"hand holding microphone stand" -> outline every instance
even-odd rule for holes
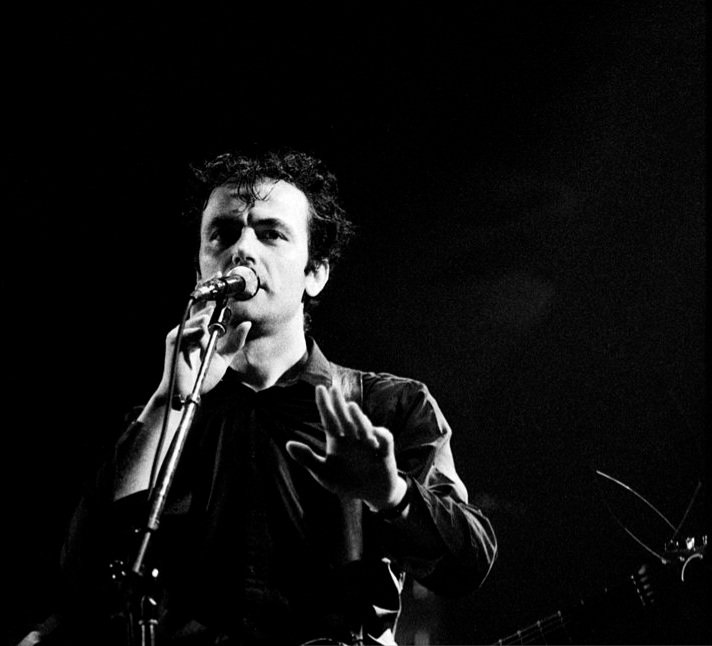
[[[223,277],[214,278],[197,286],[191,295],[189,307],[202,300],[217,300],[208,326],[209,338],[192,391],[183,401],[181,418],[160,470],[155,486],[150,490],[149,511],[145,525],[140,531],[141,537],[138,549],[129,572],[121,574],[130,577],[128,593],[128,643],[132,646],[155,646],[156,632],[158,625],[158,602],[155,595],[158,574],[155,569],[147,567],[146,558],[153,535],[158,530],[170,488],[177,470],[180,458],[201,399],[201,390],[219,338],[227,332],[227,325],[232,313],[227,304],[228,299],[247,300],[253,297],[259,289],[259,280],[253,270],[239,265]],[[180,338],[176,338],[175,352],[178,352]],[[167,407],[172,406],[169,400]],[[161,448],[159,444],[158,456]]]

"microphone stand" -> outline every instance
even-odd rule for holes
[[[136,605],[136,612],[129,615],[138,617],[139,646],[155,646],[156,629],[158,624],[158,604],[152,592],[156,587],[157,571],[153,569],[146,573],[146,557],[152,537],[158,529],[169,491],[179,464],[179,460],[200,401],[200,392],[219,338],[224,335],[231,312],[227,305],[227,296],[218,299],[208,326],[210,336],[192,392],[185,400],[182,411],[182,416],[161,468],[156,484],[151,494],[148,518],[143,533],[137,553],[128,575],[140,583],[138,598],[134,597],[131,602]]]

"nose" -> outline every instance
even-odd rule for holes
[[[243,227],[238,238],[232,246],[231,253],[231,260],[234,265],[254,265],[256,257],[255,255],[256,237],[254,230],[250,227]]]

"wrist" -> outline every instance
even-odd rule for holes
[[[164,411],[168,403],[168,399],[167,394],[159,390],[153,393],[149,399],[138,417],[138,420],[145,424],[150,424],[152,420],[156,419],[164,414]]]
[[[150,397],[147,403],[147,407],[160,408],[166,405],[168,401],[168,393],[162,389],[158,389]]]
[[[384,518],[395,518],[401,516],[408,506],[410,501],[410,482],[400,475],[397,479],[391,495],[384,501],[377,503],[366,501],[368,507],[376,516]]]

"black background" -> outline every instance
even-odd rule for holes
[[[12,191],[5,215],[5,300],[7,536],[9,636],[46,612],[59,542],[81,484],[120,429],[124,409],[148,396],[160,377],[163,337],[177,322],[194,279],[187,246],[175,226],[189,163],[229,149],[258,145],[302,148],[324,158],[340,178],[344,203],[361,234],[334,273],[312,328],[327,356],[343,364],[411,376],[427,382],[453,427],[456,464],[474,502],[487,510],[499,535],[500,558],[481,591],[458,600],[411,599],[400,628],[406,641],[426,618],[431,639],[444,644],[495,640],[624,578],[651,556],[618,525],[609,508],[647,545],[660,552],[673,531],[632,494],[594,473],[596,469],[624,481],[678,525],[699,482],[704,483],[680,534],[708,532],[705,513],[705,431],[704,13],[702,2],[560,2],[405,3],[308,5],[122,6],[81,9],[30,7],[6,20],[5,135]]]

